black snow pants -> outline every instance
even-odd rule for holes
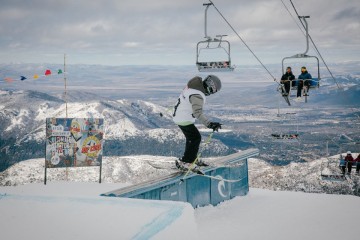
[[[196,158],[199,150],[199,146],[201,142],[201,135],[198,130],[193,123],[192,125],[182,126],[179,125],[179,127],[185,135],[186,141],[185,149],[184,154],[181,160],[185,162],[192,163]]]

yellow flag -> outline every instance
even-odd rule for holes
[[[39,78],[40,77],[36,74],[32,77],[35,79]]]

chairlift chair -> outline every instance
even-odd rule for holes
[[[299,134],[295,133],[290,133],[286,134],[280,133],[273,133],[271,135],[275,142],[280,142],[287,143],[298,142],[298,138]]]
[[[310,16],[299,16],[299,17],[305,24],[306,36],[306,49],[304,53],[297,54],[292,56],[283,58],[282,61],[282,71],[283,75],[285,72],[285,68],[284,64],[285,60],[292,59],[304,59],[315,58],[317,63],[317,77],[313,77],[312,79],[304,79],[306,80],[300,79],[296,79],[292,80],[291,87],[292,90],[297,90],[300,81],[309,81],[309,88],[319,88],[320,84],[321,77],[320,76],[320,66],[318,57],[314,56],[307,55],[307,53],[309,49],[309,41],[308,24],[306,20],[306,18],[310,18]],[[305,94],[305,102],[307,102],[307,98]]]
[[[320,176],[321,174],[321,180],[333,182],[336,181],[342,181],[346,180],[345,174],[341,173],[340,171],[341,167],[341,159],[339,159],[340,161],[338,164],[337,161],[339,160],[332,161],[331,162],[329,158],[328,160],[325,168],[323,161],[321,164],[321,171]],[[327,172],[323,171],[327,168]]]
[[[201,41],[197,43],[196,54],[196,66],[200,72],[225,72],[234,70],[234,66],[231,65],[230,48],[230,42],[222,39],[224,37],[228,35],[216,35],[216,38],[212,38],[207,35],[207,12],[209,7],[214,4],[210,3],[204,3],[203,6],[206,6],[205,11],[205,24],[204,28],[205,32],[205,40]],[[225,53],[219,59],[218,55],[216,59],[210,58],[212,59],[202,59],[202,55],[204,55],[204,52],[210,53],[208,52],[218,53],[214,51],[217,51],[222,49]]]

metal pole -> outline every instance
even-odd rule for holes
[[[210,38],[207,34],[207,12],[210,5],[212,5],[212,3],[204,3],[203,6],[206,6],[205,13],[205,22],[204,26],[205,38],[210,39]]]
[[[64,77],[64,95],[66,107],[66,118],[68,118],[68,114],[67,101],[67,86],[66,71],[66,54],[64,54],[64,73],[63,71]]]
[[[46,185],[47,181],[47,163],[45,159],[45,167],[44,180],[44,185]]]
[[[310,16],[299,16],[299,18],[303,20],[305,24],[306,38],[306,51],[302,54],[305,55],[306,55],[309,49],[309,37],[308,28],[308,24],[306,20],[306,18],[310,18]]]
[[[326,155],[328,158],[329,154],[328,142],[328,140],[326,143]]]
[[[67,99],[67,87],[66,70],[66,54],[64,54],[64,96],[65,100],[66,112],[66,119],[68,118],[68,114]],[[66,166],[66,181],[68,181],[68,174],[69,176],[68,170],[68,166]]]
[[[101,160],[99,172],[99,183],[101,183],[101,179],[102,175],[101,177],[102,169],[102,160]]]

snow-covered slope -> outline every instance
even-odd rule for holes
[[[321,179],[321,172],[326,171],[327,161],[332,161],[338,159],[338,155],[329,158],[325,158],[309,162],[293,163],[283,166],[274,166],[260,159],[254,158],[249,159],[248,163],[249,169],[249,181],[250,187],[260,188],[273,190],[292,191],[297,191],[317,193],[344,194],[355,195],[360,196],[360,176],[356,175],[354,169],[352,176],[347,178],[346,181],[327,181]],[[170,168],[176,158],[172,157],[144,155],[120,157],[116,156],[108,157],[103,157],[102,181],[106,183],[137,183],[167,174],[175,171]],[[33,159],[18,163],[6,170],[0,173],[0,186],[11,186],[43,182],[44,176],[44,159]],[[94,182],[98,181],[99,175],[99,168],[95,167],[83,167],[85,168],[53,169],[48,169],[47,177],[49,181],[61,181],[65,180],[74,181]],[[157,166],[163,166],[169,169],[158,169]],[[216,161],[216,158],[208,159],[203,160],[212,161]]]
[[[313,194],[297,192],[275,191],[255,189],[250,189],[249,194],[244,197],[239,197],[215,207],[210,206],[201,208],[195,210],[195,216],[199,231],[199,239],[244,239],[261,240],[265,239],[270,240],[299,240],[310,239],[319,240],[358,239],[358,233],[352,229],[358,229],[358,221],[360,212],[360,208],[354,207],[360,204],[360,197],[319,194]],[[343,229],[351,229],[349,232]]]
[[[299,191],[321,193],[326,193],[347,194],[360,196],[360,175],[355,175],[355,167],[353,168],[351,176],[347,176],[346,181],[335,181],[323,180],[321,177],[321,173],[340,174],[341,172],[338,167],[339,161],[338,163],[339,156],[338,155],[327,158],[323,158],[309,162],[291,163],[285,166],[274,166],[266,162],[259,159],[249,159],[249,176],[250,186],[254,187],[274,190],[291,191]],[[333,165],[330,172],[328,168],[329,163]],[[359,154],[353,153],[355,157]]]
[[[162,202],[100,197],[100,193],[124,186],[123,184],[73,183],[53,183],[46,186],[42,184],[34,184],[17,187],[0,187],[0,207],[1,215],[0,222],[2,239],[16,240],[25,239],[51,240],[72,239],[80,240],[99,239],[179,239],[183,238],[192,239],[197,238],[196,225],[192,208],[190,204],[178,202]],[[172,236],[175,231],[187,228],[178,238]]]
[[[205,240],[222,239],[285,240],[324,239],[328,240],[351,239],[358,239],[358,222],[360,197],[348,196],[273,191],[256,189],[251,188],[247,196],[234,198],[215,207],[211,206],[204,207],[193,210],[189,204],[179,202],[159,201],[120,198],[100,197],[99,194],[124,186],[123,184],[113,184],[54,182],[47,185],[39,184],[31,184],[14,187],[0,187],[1,235],[3,239],[36,239],[40,240],[57,239],[75,239],[79,240],[98,239],[176,239]]]
[[[51,117],[66,117],[66,105],[63,100],[44,93],[33,91],[2,91],[0,106],[0,119],[1,123],[0,130],[2,133],[2,139],[12,138],[16,138],[18,144],[29,139],[39,141],[44,139],[45,119]],[[90,117],[99,118],[104,118],[106,123],[105,136],[106,139],[120,139],[128,136],[132,136],[138,132],[147,129],[167,126],[170,122],[170,117],[163,107],[143,101],[139,101],[133,102],[125,100],[106,100],[101,100],[71,102],[67,104],[68,114],[69,117],[86,118]],[[159,116],[160,112],[164,112],[163,118]]]
[[[174,171],[171,169],[158,169],[154,168],[152,163],[167,165],[176,161],[174,157],[142,155],[142,156],[107,157],[103,157],[102,181],[106,183],[137,183],[164,175]],[[30,183],[41,183],[44,179],[44,159],[33,159],[20,162],[12,166],[6,170],[0,173],[0,186],[9,186],[22,185]],[[48,181],[62,181],[66,180],[78,182],[97,182],[99,179],[99,167],[84,167],[82,168],[62,168],[48,169],[47,176]]]
[[[68,117],[75,118],[104,118],[105,124],[105,155],[117,155],[148,154],[179,155],[183,147],[179,142],[183,142],[184,136],[172,121],[169,111],[162,106],[140,100],[133,101],[125,100],[113,100],[95,97],[99,100],[88,100],[90,93],[78,98],[70,99],[67,105]],[[43,156],[45,137],[45,119],[52,117],[66,117],[66,105],[62,99],[47,94],[34,91],[2,91],[0,99],[0,160],[0,172],[15,163],[26,159]],[[217,140],[212,141],[212,154],[218,155],[227,154],[233,151]],[[163,144],[166,140],[167,145]],[[70,101],[75,99],[79,101]]]

